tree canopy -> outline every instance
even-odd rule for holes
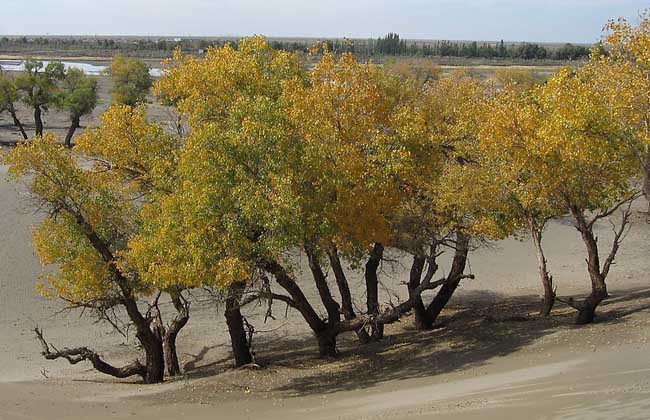
[[[149,91],[152,85],[152,78],[149,71],[149,67],[143,61],[118,54],[114,58],[107,70],[111,78],[111,94],[114,103],[135,106],[139,103],[144,102]]]

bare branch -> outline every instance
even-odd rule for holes
[[[614,231],[614,237],[612,245],[610,252],[605,261],[603,265],[602,274],[603,278],[607,277],[610,268],[614,263],[615,257],[622,242],[625,238],[626,232],[629,231],[629,220],[631,213],[631,206],[632,202],[629,202],[626,208],[622,212],[621,225],[620,223],[619,229]]]
[[[628,208],[632,202],[641,196],[640,192],[635,191],[629,195],[618,202],[608,209],[594,215],[591,221],[586,225],[590,230],[598,220],[611,216],[615,212],[624,205],[628,204]]]
[[[426,278],[422,282],[413,292],[409,299],[396,306],[392,306],[377,315],[373,315],[359,316],[355,319],[343,321],[337,325],[338,332],[351,331],[356,331],[369,324],[378,325],[383,325],[393,323],[399,320],[401,316],[410,311],[415,303],[417,298],[426,290],[434,289],[443,285],[448,281],[452,281],[464,279],[473,279],[476,277],[472,274],[465,274],[452,278],[443,278],[433,282]]]
[[[131,364],[120,367],[115,367],[103,361],[99,355],[94,351],[86,347],[71,348],[73,349],[66,348],[59,350],[52,345],[46,342],[40,329],[35,326],[34,332],[43,349],[41,353],[47,360],[55,360],[61,358],[66,359],[69,363],[74,365],[83,361],[90,361],[95,369],[102,373],[119,378],[126,378],[131,376],[138,375],[145,379],[146,377],[146,367],[137,359]]]

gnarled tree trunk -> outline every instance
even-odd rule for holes
[[[9,111],[12,118],[14,124],[19,130],[24,140],[28,140],[28,136],[23,126],[21,121],[18,118],[15,109],[11,108]]]
[[[334,246],[328,253],[328,255],[332,269],[334,273],[338,289],[341,296],[341,308],[345,320],[351,320],[357,318],[353,307],[352,298],[348,282],[339,257],[338,252]],[[357,334],[359,340],[362,344],[366,344],[369,340],[369,337],[366,331],[362,328],[361,328],[354,332]]]
[[[165,359],[163,347],[163,343],[162,328],[150,327],[150,321],[144,318],[138,309],[136,301],[130,295],[130,290],[128,295],[125,297],[124,304],[129,317],[136,327],[136,336],[145,351],[145,374],[143,378],[145,383],[150,384],[164,382],[164,377]]]
[[[456,247],[454,256],[449,274],[446,280],[432,301],[426,309],[426,322],[433,325],[441,312],[446,306],[453,295],[463,277],[463,273],[465,269],[469,247],[469,237],[463,233],[459,232],[456,235]]]
[[[585,211],[573,205],[570,209],[576,223],[576,228],[580,233],[587,251],[587,266],[591,284],[591,294],[581,302],[570,300],[566,303],[578,310],[576,324],[583,325],[593,322],[597,306],[608,296],[607,288],[605,280],[613,263],[627,228],[631,211],[631,203],[636,196],[634,195],[619,203],[610,209],[597,214],[588,222],[585,216]],[[610,215],[626,203],[628,207],[623,210],[621,223],[618,229],[614,231],[615,235],[609,253],[601,267],[597,238],[593,232],[595,222]]]
[[[420,295],[421,294],[415,295],[417,288],[420,284],[422,275],[426,260],[423,256],[418,255],[414,255],[409,278],[408,287],[409,297],[414,300],[413,309],[415,320],[415,328],[420,331],[427,330],[432,328],[432,324],[427,316],[426,309]]]
[[[163,346],[167,371],[170,376],[177,376],[181,374],[177,351],[176,343],[177,337],[181,330],[187,323],[190,317],[189,308],[189,303],[185,300],[180,291],[174,290],[170,292],[172,303],[177,312],[176,316],[172,322],[165,330],[164,335]]]
[[[39,105],[33,108],[35,109],[34,110],[35,132],[36,136],[42,136],[43,132],[42,111]]]
[[[544,227],[543,223],[541,226],[534,217],[529,216],[528,219],[531,235],[535,249],[538,263],[538,269],[544,290],[544,294],[540,311],[540,315],[545,316],[549,316],[554,305],[556,296],[554,291],[552,278],[547,269],[547,262],[542,245],[542,234]]]
[[[240,306],[241,298],[243,294],[245,286],[244,282],[237,282],[229,285],[226,298],[226,307],[224,313],[231,340],[231,345],[235,362],[235,366],[240,367],[252,363],[253,359],[250,348],[250,344],[248,341]]]
[[[595,315],[596,308],[608,295],[605,278],[601,272],[599,252],[596,238],[593,233],[593,227],[588,224],[581,211],[577,211],[573,213],[576,220],[578,230],[580,233],[586,248],[588,256],[587,261],[588,272],[590,277],[592,291],[586,299],[577,305],[578,313],[575,321],[577,325],[585,325],[593,322]]]
[[[136,328],[136,337],[142,345],[146,355],[144,382],[149,384],[163,382],[165,362],[164,358],[162,326],[154,326],[151,319],[145,318],[139,310],[129,281],[118,268],[113,254],[108,244],[102,240],[80,213],[74,215],[90,243],[108,265],[114,280],[122,295],[121,302],[125,308],[129,318]]]
[[[322,320],[318,315],[300,288],[295,281],[279,263],[275,261],[267,261],[263,268],[275,277],[277,283],[289,293],[292,301],[292,306],[298,310],[309,326],[318,340],[319,350],[321,357],[332,357],[336,356],[336,330],[330,327],[329,323]],[[318,293],[323,293],[320,289]],[[331,307],[327,312],[331,312]],[[336,319],[336,316],[331,319]]]
[[[365,277],[367,300],[367,312],[369,316],[376,316],[379,312],[379,308],[378,289],[379,285],[377,271],[383,257],[384,247],[381,243],[375,243],[365,266]],[[371,326],[370,335],[371,339],[378,340],[383,338],[384,328],[383,324],[376,324]]]
[[[337,355],[336,344],[337,334],[338,336],[337,326],[340,321],[340,308],[338,304],[332,296],[324,273],[317,257],[313,251],[305,246],[306,255],[307,253],[310,269],[314,280],[321,300],[327,312],[328,318],[326,323],[326,327],[316,332],[319,348],[319,353],[321,357],[334,357]]]
[[[74,116],[71,116],[71,124],[66,135],[65,140],[65,146],[69,148],[73,147],[72,146],[72,139],[76,129],[80,127],[80,118],[77,116],[72,115]]]

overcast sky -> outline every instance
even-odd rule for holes
[[[235,36],[258,34],[272,36],[373,38],[389,32],[396,32],[405,38],[471,40],[549,41],[593,42],[599,39],[602,28],[608,19],[623,16],[636,21],[640,12],[650,6],[650,1],[628,0],[317,0],[102,0],[0,0],[0,34],[53,34],[220,36],[230,35]]]

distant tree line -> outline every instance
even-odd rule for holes
[[[567,44],[556,48],[530,43],[480,42],[437,41],[433,42],[404,40],[396,33],[389,33],[382,38],[365,40],[339,39],[321,41],[328,46],[330,51],[341,53],[352,53],[360,57],[391,56],[432,57],[430,56],[471,58],[540,60],[549,59],[566,61],[584,59],[589,56],[590,48],[582,45]],[[154,55],[165,55],[177,48],[181,48],[184,52],[199,53],[210,47],[220,47],[233,41],[225,39],[215,40],[194,38],[174,39],[140,39],[76,38],[20,37],[16,38],[2,37],[0,41],[0,50],[6,51],[45,48],[64,51],[81,49],[110,51],[112,56],[116,50],[123,53],[140,53],[147,52]],[[271,40],[270,44],[273,49],[294,52],[307,52],[314,45],[314,40]]]
[[[579,60],[589,58],[590,48],[585,46],[568,43],[558,48],[553,48],[533,43],[513,43],[507,44],[502,40],[497,43],[484,42],[480,43],[475,41],[467,42],[461,42],[444,40],[432,42],[420,41],[408,41],[400,38],[398,33],[390,33],[381,38],[365,40],[352,40],[348,39],[324,41],[331,51],[339,53],[352,53],[358,56],[370,56],[455,57],[471,58],[541,60],[548,59],[565,61],[570,60]],[[308,51],[311,46],[310,42],[293,41],[271,41],[271,47],[277,50],[294,51]],[[601,53],[605,53],[604,49],[598,44]]]

